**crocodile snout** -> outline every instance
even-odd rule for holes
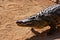
[[[19,23],[20,24],[24,22],[22,21],[16,21],[17,25]]]
[[[22,20],[17,20],[16,23],[18,25],[24,26],[31,25],[32,24],[30,20],[26,19]]]
[[[24,22],[20,20],[16,21],[17,26],[18,25],[20,25]]]

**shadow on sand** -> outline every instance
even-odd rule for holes
[[[30,38],[25,39],[28,40],[52,40],[59,39],[60,37],[60,27],[58,27],[55,33],[55,34],[48,36],[47,35],[47,31],[49,30],[44,31],[46,32],[40,33],[38,32],[33,29],[30,30],[35,34],[35,35]]]

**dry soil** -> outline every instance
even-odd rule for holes
[[[46,27],[41,29],[35,29],[35,31],[34,31],[35,33],[32,32],[30,27],[23,27],[23,26],[19,26],[16,23],[17,20],[20,20],[28,17],[37,13],[38,12],[43,9],[54,4],[52,1],[49,1],[49,0],[0,0],[0,40],[60,40],[60,34],[59,34],[60,33],[58,29],[57,32],[54,35],[48,36],[46,35],[47,34],[47,31],[46,30],[49,29],[49,27]],[[59,28],[58,28],[59,29]],[[45,32],[46,31],[46,32]]]

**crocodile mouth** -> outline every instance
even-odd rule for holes
[[[32,26],[32,23],[28,23],[24,22],[25,23],[21,22],[23,23],[17,22],[16,21],[17,25],[22,26]]]
[[[38,28],[42,28],[46,26],[47,26],[47,22],[43,21],[37,21],[25,20],[27,21],[23,20],[18,20],[17,22],[16,20],[16,24],[19,26],[28,27]]]
[[[20,26],[33,26],[34,22],[33,24],[30,20],[26,19],[27,20],[20,20],[16,21],[16,24]]]

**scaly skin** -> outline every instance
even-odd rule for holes
[[[40,11],[40,12],[33,16],[30,16],[30,17],[23,20],[17,20],[17,22],[16,23],[21,26],[30,26],[30,27],[34,26],[35,28],[35,26],[39,27],[43,27],[44,25],[44,27],[48,25],[50,26],[50,31],[49,29],[48,35],[50,35],[54,33],[56,29],[56,27],[59,23],[60,25],[60,4],[55,4],[57,5],[50,6],[45,9]]]

